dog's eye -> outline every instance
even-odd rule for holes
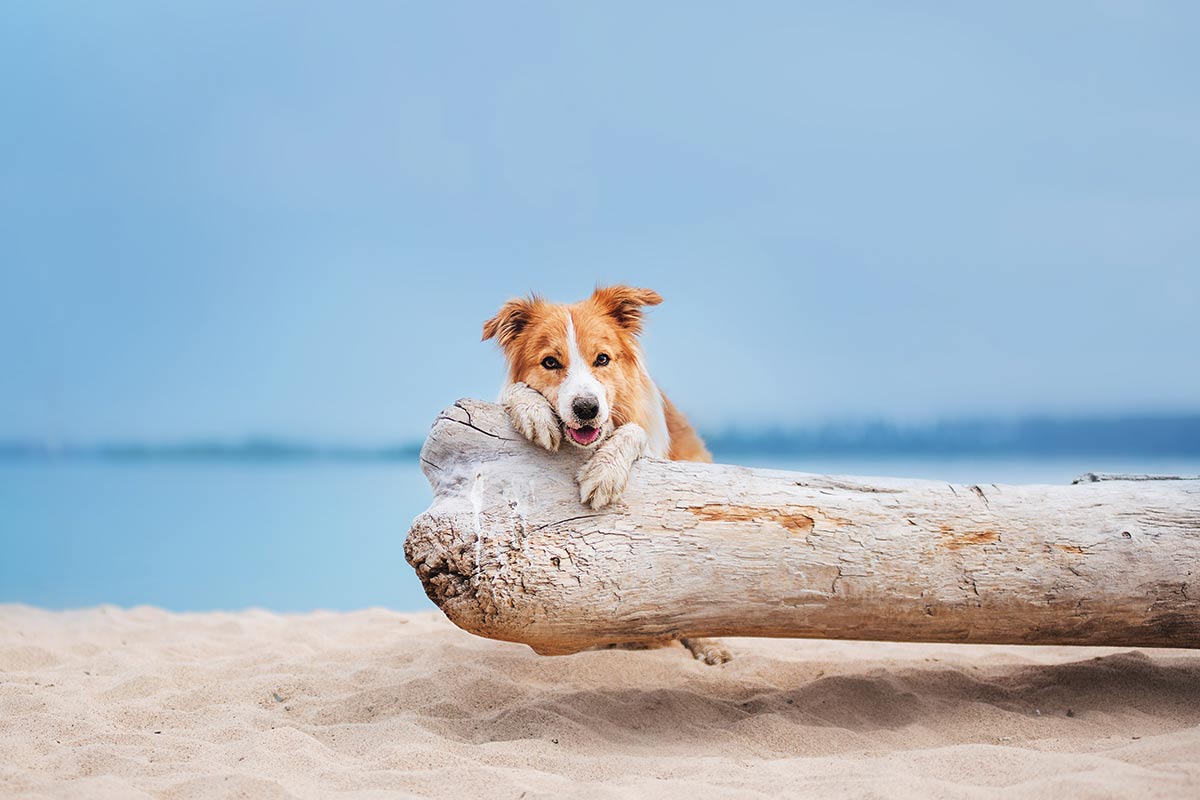
[[[604,353],[600,353],[596,358],[594,362],[594,366],[598,367],[602,367],[606,365],[610,362],[610,357]]]
[[[541,363],[544,368],[548,370],[556,370],[561,368],[560,362],[555,358],[551,356],[548,356],[543,359]]]

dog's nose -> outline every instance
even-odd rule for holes
[[[595,418],[599,409],[599,405],[598,401],[595,397],[587,396],[575,398],[572,404],[572,410],[576,418],[581,422],[589,421]]]

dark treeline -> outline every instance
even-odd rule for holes
[[[785,456],[811,454],[956,456],[965,455],[1026,456],[1030,457],[1068,455],[1200,456],[1200,414],[1082,418],[1033,417],[1008,421],[989,419],[961,420],[908,426],[885,422],[846,423],[796,429],[770,428],[706,431],[707,444],[718,457],[750,454]],[[321,445],[266,438],[229,442],[190,442],[159,444],[113,443],[90,445],[53,445],[31,441],[0,441],[0,460],[98,460],[102,461],[261,462],[324,461],[359,462],[412,462],[418,457],[420,442],[379,446]]]
[[[828,425],[809,429],[717,432],[707,437],[713,453],[790,455],[795,454],[895,454],[943,456],[962,455],[1008,455],[1033,456],[1078,455],[1178,456],[1200,455],[1200,414],[1131,416],[1107,418],[1065,418],[1033,417],[1008,421],[989,419],[947,421],[926,425],[903,426],[885,422]]]

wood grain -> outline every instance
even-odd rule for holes
[[[528,644],[541,654],[564,654],[603,644],[666,638],[739,636],[798,637],[972,643],[1200,647],[1200,480],[1090,480],[1067,486],[961,485],[890,478],[851,478],[647,459],[638,461],[623,499],[601,513],[581,506],[573,477],[586,454],[567,446],[555,454],[535,447],[513,432],[499,406],[463,399],[437,417],[420,457],[435,500],[411,525],[405,552],[430,597],[461,628],[482,636]]]

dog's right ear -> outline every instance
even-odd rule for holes
[[[495,316],[484,322],[481,342],[495,337],[499,345],[504,349],[514,341],[529,323],[536,299],[532,298],[528,299],[520,298],[508,301]]]
[[[596,303],[620,325],[634,334],[638,334],[642,331],[643,306],[657,306],[664,300],[656,291],[622,285],[604,287],[597,287],[593,293],[591,300]]]

